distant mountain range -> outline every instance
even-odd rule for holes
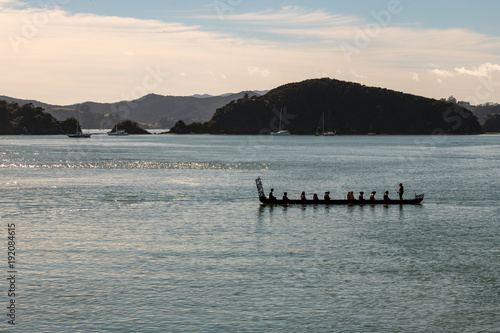
[[[198,121],[206,121],[210,119],[218,108],[222,107],[232,101],[243,98],[246,94],[250,97],[263,95],[267,91],[244,91],[242,92],[214,96],[205,94],[182,97],[178,96],[165,96],[154,94],[150,94],[136,100],[116,103],[107,103],[85,102],[80,104],[80,121],[83,128],[111,128],[117,121],[116,113],[118,105],[118,120],[128,119],[139,122],[144,128],[170,128],[176,121],[181,120],[187,123]],[[76,115],[77,104],[67,105],[55,105],[33,100],[24,100],[0,95],[0,100],[4,100],[10,103],[14,102],[20,105],[31,103],[36,107],[40,107],[61,121]]]
[[[140,123],[143,128],[171,128],[179,119],[188,124],[195,122],[207,122],[213,117],[217,110],[224,107],[233,101],[241,99],[247,95],[247,97],[258,97],[266,95],[269,91],[243,91],[238,93],[231,93],[215,96],[204,94],[198,94],[190,96],[166,96],[154,94],[150,94],[132,101],[122,101],[118,103],[108,103],[86,102],[80,103],[80,114],[79,118],[83,128],[95,128],[110,129],[119,121],[129,119]],[[77,104],[67,105],[55,105],[33,100],[18,99],[6,96],[0,96],[0,100],[4,100],[9,103],[14,102],[20,105],[31,103],[35,107],[41,107],[61,122],[76,115]],[[471,105],[466,102],[457,101],[453,96],[440,101],[457,104],[471,111],[478,119],[481,124],[485,122],[485,118],[489,115],[500,114],[500,104],[488,103],[480,105]],[[118,119],[117,115],[117,105],[118,107]]]

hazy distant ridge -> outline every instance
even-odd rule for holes
[[[116,108],[119,104],[119,120],[128,119],[159,128],[169,128],[178,120],[182,120],[188,123],[195,121],[207,121],[213,116],[216,110],[234,100],[242,98],[246,93],[250,96],[260,96],[264,91],[245,91],[243,92],[226,94],[218,96],[205,95],[183,96],[166,96],[154,94],[150,94],[132,101],[122,101],[118,103],[100,103],[89,101],[80,103],[82,113],[80,120],[83,128],[110,128],[116,121]],[[0,100],[5,100],[9,103],[13,102],[23,105],[29,103],[42,108],[59,120],[63,120],[75,116],[76,104],[68,105],[55,105],[33,100],[26,100],[4,96],[0,96]]]

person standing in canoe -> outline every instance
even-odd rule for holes
[[[401,182],[399,185],[399,189],[397,193],[399,194],[400,201],[401,200],[403,200],[403,196],[404,190],[403,185]]]

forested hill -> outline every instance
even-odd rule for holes
[[[16,103],[7,103],[6,101],[0,100],[0,135],[21,134],[32,134],[36,135],[55,134],[61,134],[74,133],[76,130],[76,118],[70,118],[63,121],[58,121],[51,115],[47,113],[40,107],[36,107],[32,104],[26,104],[21,106]]]
[[[264,96],[245,97],[219,108],[210,121],[203,123],[194,123],[189,126],[180,121],[171,129],[172,133],[252,134],[264,133],[278,130],[280,114],[279,110],[283,110],[282,127],[289,130],[293,134],[314,134],[323,112],[326,131],[336,130],[338,134],[365,134],[371,131],[382,134],[472,134],[481,132],[481,128],[476,117],[468,110],[455,104],[381,88],[369,87],[360,84],[325,78],[308,80],[284,85],[270,91]]]
[[[246,91],[237,93],[214,96],[206,95],[186,96],[166,96],[150,94],[131,101],[122,101],[118,103],[105,103],[89,102],[81,103],[80,110],[80,121],[83,128],[111,128],[117,122],[116,109],[119,104],[119,120],[128,119],[139,122],[144,126],[149,126],[153,128],[171,128],[178,119],[188,122],[197,121],[207,121],[213,116],[216,110],[233,100],[241,98],[246,94],[250,96],[259,95],[264,92],[258,91]],[[48,113],[52,114],[56,119],[62,121],[76,115],[77,104],[67,105],[52,105],[37,101],[17,99],[6,96],[0,96],[0,100],[4,100],[22,105],[27,104],[32,104],[36,107],[41,107]]]

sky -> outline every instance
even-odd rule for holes
[[[191,1],[129,0],[0,0],[0,95],[62,105],[91,101],[112,103],[123,100],[132,100],[151,93],[178,96],[233,93],[245,90],[268,90],[290,82],[327,77],[439,99],[451,96],[475,104],[500,103],[500,0],[353,0],[349,1],[195,0]]]

